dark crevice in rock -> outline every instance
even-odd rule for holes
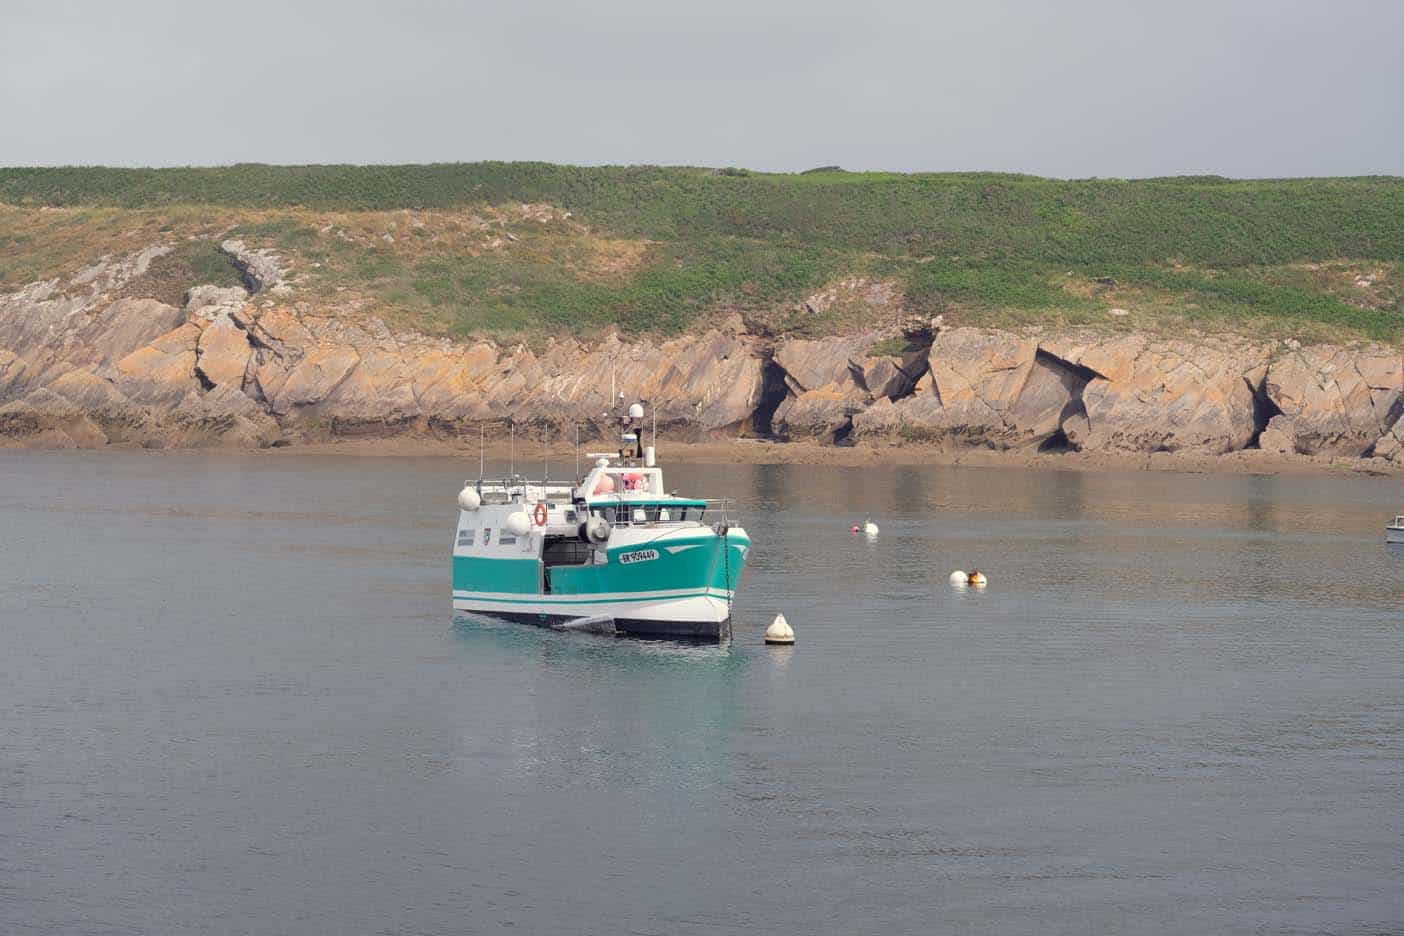
[[[245,288],[251,296],[256,295],[263,288],[263,284],[258,277],[250,271],[249,265],[233,254],[226,251],[225,254],[235,268]]]
[[[1080,431],[1086,432],[1090,427],[1090,422],[1082,392],[1086,385],[1084,383],[1079,389],[1077,395],[1065,405],[1059,416],[1059,427],[1050,441],[1055,438],[1061,437],[1062,450],[1071,451],[1080,451],[1082,446],[1068,437],[1066,428],[1072,420],[1079,420],[1086,424]]]
[[[754,435],[768,438],[774,436],[773,418],[776,411],[789,393],[788,375],[782,366],[774,360],[773,355],[767,354],[763,365],[760,397],[752,413],[750,429]]]
[[[851,360],[847,364],[851,378],[856,386],[866,393],[871,393],[866,380],[866,376],[862,367]]]
[[[851,413],[846,415],[844,423],[837,427],[833,432],[831,442],[837,446],[853,446],[856,442],[851,438],[854,429],[853,420],[853,414]]]
[[[254,371],[254,361],[251,360],[246,368],[241,387],[242,392],[261,406],[271,415],[273,415],[271,402],[264,390],[262,385]]]
[[[927,347],[909,352],[903,356],[897,368],[903,375],[905,379],[904,385],[889,398],[894,402],[915,395],[917,384],[929,371],[929,344]]]
[[[249,343],[254,349],[267,351],[281,357],[282,353],[281,342],[277,348],[257,334],[252,326],[245,326],[236,321],[236,325],[243,328]]]
[[[196,356],[196,360],[193,370],[193,375],[200,385],[202,390],[206,392],[212,391],[216,386],[215,382],[208,377],[200,365],[200,359],[204,354],[197,339],[195,350]]]
[[[1090,367],[1072,362],[1051,353],[1040,347],[1036,351],[1035,358],[1036,362],[1052,368],[1056,371],[1069,374],[1074,380],[1079,382],[1076,395],[1080,397],[1082,389],[1093,379],[1106,379]]]
[[[238,272],[251,297],[282,282],[283,273],[276,257],[266,250],[250,249],[242,241],[230,239],[219,244],[220,251],[227,256]]]
[[[928,320],[903,330],[903,333],[908,342],[908,351],[928,352],[935,340],[935,331]]]
[[[1257,449],[1261,447],[1261,435],[1266,429],[1271,419],[1276,416],[1282,415],[1282,411],[1270,397],[1267,391],[1266,376],[1255,386],[1248,381],[1249,388],[1252,393],[1252,403],[1254,430],[1244,448]]]
[[[1385,417],[1383,428],[1383,432],[1390,432],[1399,421],[1404,412],[1404,394],[1395,399]]]
[[[1037,451],[1041,453],[1062,453],[1079,450],[1069,440],[1064,431],[1061,427],[1039,445]]]
[[[1069,398],[1058,415],[1058,429],[1039,446],[1039,451],[1077,451],[1081,449],[1082,438],[1069,438],[1067,428],[1071,422],[1083,424],[1078,433],[1085,432],[1090,422],[1084,400],[1084,392],[1090,381],[1100,376],[1094,369],[1065,360],[1040,348],[1035,351],[1035,366],[1051,372],[1061,384]]]

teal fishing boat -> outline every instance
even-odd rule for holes
[[[654,447],[641,445],[642,405],[634,404],[623,421],[622,446],[618,453],[590,453],[590,470],[570,485],[530,481],[518,476],[468,481],[458,496],[459,516],[453,554],[453,607],[458,610],[522,622],[568,628],[590,628],[627,635],[717,641],[730,637],[732,602],[752,545],[745,530],[734,524],[728,502],[681,496],[666,490]]]

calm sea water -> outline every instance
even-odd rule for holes
[[[1400,481],[903,468],[671,466],[670,488],[738,499],[756,545],[737,608],[737,640],[723,648],[639,642],[487,622],[451,613],[448,557],[458,485],[477,465],[450,459],[46,453],[0,454],[0,932],[57,934],[598,933],[1400,933],[1404,924],[1404,554],[1383,546],[1381,524],[1404,506]],[[794,649],[764,648],[759,635],[778,609],[796,626]],[[991,577],[986,592],[952,591],[948,572],[978,566]],[[874,543],[847,532],[869,512],[883,527]]]

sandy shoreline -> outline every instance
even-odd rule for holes
[[[1125,454],[1070,452],[1044,453],[972,448],[953,449],[924,445],[840,447],[803,442],[773,442],[746,439],[708,442],[659,442],[660,460],[709,464],[787,464],[844,466],[899,465],[931,465],[1073,471],[1162,471],[1200,473],[1278,475],[1369,475],[1392,477],[1404,475],[1404,468],[1379,460],[1280,454],[1251,450],[1215,455],[1171,453]],[[371,457],[452,456],[475,459],[480,451],[476,441],[405,437],[322,442],[233,453],[277,458],[303,456],[348,455]],[[555,461],[573,459],[575,452],[572,446],[550,445],[545,450],[538,444],[519,442],[514,453],[525,467],[547,454]],[[488,443],[487,454],[495,459],[509,456],[509,445]],[[602,442],[581,445],[582,451],[603,450]]]

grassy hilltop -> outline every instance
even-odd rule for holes
[[[778,333],[820,334],[882,324],[871,304],[841,299],[806,310],[803,298],[852,277],[887,285],[909,311],[975,324],[1087,324],[1110,328],[1227,331],[1318,339],[1404,342],[1404,178],[1237,180],[1210,177],[1065,181],[1013,175],[849,173],[832,169],[796,174],[661,167],[566,167],[531,162],[408,166],[264,166],[147,170],[95,168],[0,169],[0,291],[71,270],[99,256],[164,240],[180,246],[153,268],[149,292],[170,299],[191,282],[221,281],[235,275],[213,244],[229,235],[279,250],[291,268],[301,296],[347,315],[374,314],[433,333],[533,338],[564,331],[587,334],[612,325],[640,335],[675,333],[734,309]]]

